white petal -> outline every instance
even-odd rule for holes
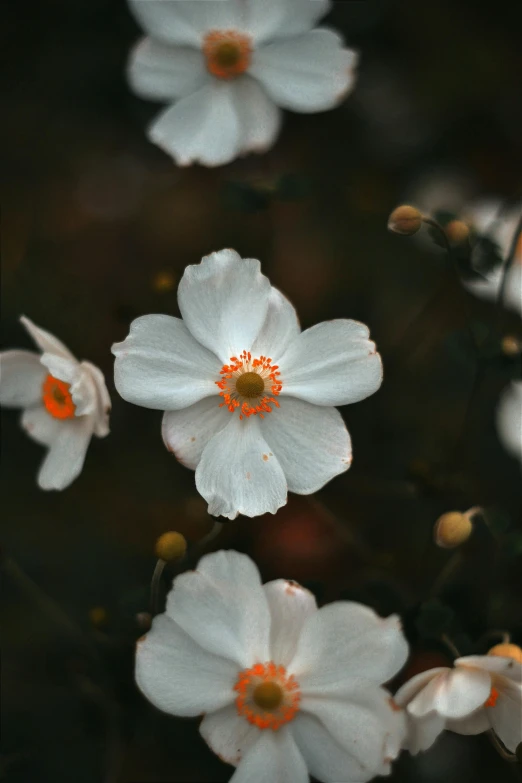
[[[56,432],[56,438],[51,442],[49,451],[43,462],[38,475],[38,485],[45,490],[63,490],[73,482],[81,472],[87,451],[93,431],[93,420],[91,416],[83,416],[61,421],[61,425]]]
[[[494,674],[501,675],[519,684],[522,684],[522,664],[512,658],[494,655],[487,655],[483,656],[468,656],[459,658],[455,660],[455,667],[466,667],[481,668]]]
[[[193,49],[166,44],[152,38],[143,38],[132,51],[128,67],[128,77],[132,88],[139,96],[160,101],[172,101],[190,94],[199,89],[210,79],[210,75],[205,66],[204,58],[201,51]]]
[[[269,281],[261,272],[259,260],[243,259],[233,250],[221,250],[203,258],[200,264],[186,267],[178,289],[178,303],[186,325],[194,337],[220,357],[222,363],[229,363],[231,357],[244,351],[249,351],[266,318],[271,288]]]
[[[116,357],[115,366],[115,385],[121,396],[128,401],[149,408],[164,410],[175,410],[186,407],[207,396],[217,394],[215,381],[219,379],[220,361],[195,340],[181,320],[167,315],[146,315],[132,321],[129,335],[123,342],[114,344],[111,350]]]
[[[489,711],[482,707],[463,719],[446,720],[445,728],[456,733],[464,735],[474,735],[485,732],[491,728],[488,718]]]
[[[19,319],[27,330],[39,348],[43,351],[76,361],[74,357],[67,347],[59,340],[55,336],[35,325],[31,320],[24,316]]]
[[[199,729],[201,734],[214,753],[224,762],[235,766],[239,764],[244,754],[259,738],[259,729],[247,721],[243,716],[238,714],[237,707],[234,705],[223,708],[215,712],[205,715]]]
[[[259,732],[258,740],[248,749],[229,783],[310,783],[306,765],[301,754],[298,749],[291,732],[286,726],[276,732],[267,730]]]
[[[283,384],[282,395],[295,396],[317,405],[336,406],[356,402],[365,398],[374,393],[382,384],[382,364],[374,343],[368,339],[368,328],[354,321],[340,319],[321,323],[304,331],[297,339],[293,341],[279,362],[281,378]]]
[[[500,398],[497,409],[497,427],[500,439],[505,448],[516,457],[522,461],[522,381],[513,381],[503,392]]]
[[[106,385],[104,376],[99,368],[87,361],[83,361],[80,366],[84,370],[91,376],[94,384],[96,396],[96,414],[94,424],[94,434],[98,437],[102,438],[109,434],[109,415],[111,408],[111,400]]]
[[[331,109],[339,104],[353,87],[355,82],[354,69],[357,63],[357,54],[352,50],[344,48],[342,38],[335,32],[324,29],[316,29],[292,39],[278,41],[259,48],[254,51],[249,72],[262,83],[269,96],[278,106],[298,112],[316,112]]]
[[[404,736],[404,719],[401,713],[394,711],[389,704],[389,694],[382,689],[359,680],[351,695],[351,699],[346,701],[335,697],[328,699],[302,699],[302,710],[292,724],[292,730],[311,773],[322,781],[368,781],[376,774],[387,774],[390,760],[397,755]]]
[[[245,27],[253,36],[256,43],[281,37],[292,37],[308,31],[315,25],[316,21],[325,15],[331,7],[329,0],[268,0],[246,0],[246,13],[247,21]]]
[[[408,714],[407,719],[407,736],[403,747],[413,755],[426,750],[433,745],[446,726],[446,720],[435,712],[431,712],[422,718],[414,718]]]
[[[281,401],[281,408],[275,408],[263,419],[262,432],[271,450],[277,457],[285,474],[289,490],[301,494],[309,494],[318,490],[334,477],[347,470],[351,466],[352,454],[350,437],[340,413],[333,407],[322,407],[291,397],[284,397]]]
[[[21,418],[21,425],[28,435],[37,442],[43,445],[49,446],[56,438],[63,423],[63,421],[52,416],[43,405],[39,404],[24,411]]]
[[[234,0],[199,0],[195,2],[191,0],[129,0],[129,4],[132,11],[145,30],[158,39],[175,44],[199,47],[206,32],[215,29],[226,30],[236,28],[241,18],[237,10],[242,7]]]
[[[247,556],[233,551],[221,551],[204,556],[199,562],[196,570],[182,574],[175,579],[173,589],[168,596],[166,613],[205,650],[235,661],[236,677],[240,669],[250,667],[256,661],[265,661],[269,659],[269,641],[270,613],[256,566]]]
[[[271,287],[266,317],[257,337],[252,346],[251,351],[253,356],[263,355],[271,358],[276,364],[292,341],[296,339],[301,332],[297,315],[294,307],[282,293],[275,288]]]
[[[210,167],[223,165],[233,160],[241,151],[241,127],[234,94],[235,86],[227,81],[214,80],[195,92],[183,98],[159,114],[148,129],[148,135],[151,141],[161,148],[181,166],[186,166],[197,162]]]
[[[42,400],[42,385],[47,374],[40,362],[40,355],[24,350],[11,350],[0,353],[0,404],[9,407],[22,407],[34,405]]]
[[[49,352],[44,352],[40,358],[40,362],[48,371],[52,376],[69,384],[75,383],[79,380],[80,374],[80,368],[79,364],[74,358],[66,357]]]
[[[165,445],[176,457],[182,464],[191,469],[195,470],[201,458],[203,450],[212,437],[219,432],[230,422],[230,412],[224,407],[219,407],[222,400],[217,394],[199,401],[187,408],[177,411],[165,411],[162,422],[162,435]]]
[[[306,619],[317,611],[316,599],[312,593],[295,582],[282,579],[264,584],[264,591],[269,605],[271,618],[270,637],[270,659],[279,665],[288,666],[294,656],[300,634]]]
[[[515,752],[518,744],[522,742],[522,690],[520,686],[510,681],[505,681],[499,690],[499,694],[495,707],[485,708],[485,711],[493,729],[503,743],[511,752]]]
[[[144,694],[155,706],[164,711],[179,716],[195,716],[202,713],[220,709],[233,701],[234,697],[233,685],[238,674],[231,662],[205,651],[185,633],[167,615],[160,615],[154,618],[151,629],[145,637],[138,641],[136,656],[136,680],[139,687]]]
[[[345,681],[351,682],[354,677],[364,678],[380,684],[390,680],[404,664],[408,655],[408,645],[403,635],[399,619],[395,614],[383,620],[371,609],[356,603],[343,601],[329,604],[307,619],[300,637],[296,655],[291,664],[291,669],[299,681],[303,693],[320,695],[324,688],[336,684],[340,691]]]
[[[246,75],[234,81],[232,96],[239,123],[239,151],[241,155],[251,152],[263,153],[273,145],[280,130],[282,119],[280,110],[267,94],[263,87],[255,80]]]
[[[491,677],[485,670],[460,667],[446,671],[438,675],[427,684],[408,705],[408,710],[411,715],[421,717],[434,710],[444,717],[451,719],[464,717],[478,708],[488,699],[491,688]]]
[[[429,682],[440,674],[447,674],[452,670],[448,667],[437,667],[432,669],[421,672],[410,679],[400,687],[394,696],[394,700],[399,706],[404,707],[408,705],[426,686]]]
[[[287,484],[282,468],[263,437],[258,415],[240,421],[238,414],[233,414],[225,428],[211,439],[205,448],[196,470],[196,488],[209,504],[208,513],[214,516],[224,516],[233,520],[239,513],[251,517],[269,513],[274,513],[287,502]]]

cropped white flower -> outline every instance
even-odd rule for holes
[[[362,400],[377,390],[382,382],[382,365],[366,326],[351,320],[326,321],[301,333],[294,308],[261,272],[259,260],[243,259],[233,250],[221,250],[186,268],[178,288],[178,301],[183,320],[165,315],[147,315],[134,320],[126,340],[111,347],[115,357],[115,385],[123,398],[138,405],[165,411],[162,428],[164,443],[185,466],[196,470],[196,487],[209,504],[209,514],[234,518],[240,513],[250,516],[272,513],[286,503],[287,490],[302,494],[313,493],[351,465],[351,441],[340,413],[333,407]]]
[[[406,709],[408,733],[405,745],[413,754],[430,747],[444,728],[460,734],[478,734],[492,728],[508,750],[513,752],[522,740],[522,665],[511,658],[488,655],[483,656],[469,656],[457,659],[453,669],[444,667],[432,669],[417,675],[400,688],[394,698],[395,702]]]
[[[205,715],[199,731],[219,758],[238,767],[230,783],[307,783],[309,773],[322,782],[360,783],[390,772],[391,761],[398,755],[405,732],[404,716],[381,685],[391,679],[407,660],[408,647],[396,615],[382,620],[370,608],[343,600],[318,610],[313,595],[296,583],[278,579],[262,586],[256,566],[248,557],[233,551],[222,551],[202,557],[196,570],[177,576],[167,600],[166,613],[156,617],[148,634],[137,643],[136,680],[143,693],[157,708],[177,716]]]
[[[0,354],[0,405],[24,408],[21,425],[32,438],[49,449],[38,474],[38,484],[43,489],[63,490],[80,474],[92,435],[104,437],[109,433],[108,416],[111,406],[103,375],[99,369],[87,361],[78,362],[66,347],[57,338],[33,324],[28,318],[22,317],[21,321],[41,351],[42,355],[24,350],[10,350]]]
[[[517,381],[512,381],[503,392],[500,398],[497,409],[497,428],[500,439],[506,449],[522,462],[522,380]]]
[[[261,152],[272,146],[278,134],[281,122],[280,107],[299,112],[316,112],[331,109],[341,102],[354,84],[355,52],[344,48],[339,34],[326,29],[311,29],[330,8],[330,0],[129,0],[131,9],[148,34],[133,51],[129,66],[129,81],[138,95],[170,104],[149,127],[149,138],[183,166],[198,161],[207,166],[222,165],[249,151]]]
[[[502,258],[506,260],[509,253],[513,239],[521,214],[522,204],[517,206],[498,219],[501,203],[497,201],[488,200],[475,202],[464,210],[464,219],[481,235],[488,236],[497,244]],[[506,307],[522,315],[522,238],[516,248],[515,256],[510,268],[507,272],[503,298]],[[504,265],[500,265],[488,274],[487,279],[481,280],[469,280],[465,282],[466,287],[475,295],[486,300],[497,300],[504,275]]]

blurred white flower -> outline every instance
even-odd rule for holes
[[[505,262],[509,253],[521,214],[522,204],[515,207],[499,217],[502,205],[500,201],[490,200],[481,200],[471,204],[463,210],[462,217],[479,235],[488,237],[498,245],[501,257]],[[515,256],[510,268],[507,272],[503,299],[506,307],[522,315],[522,238],[516,246]],[[478,297],[490,300],[497,300],[505,270],[503,264],[490,271],[485,280],[468,280],[464,282],[465,286]]]
[[[501,395],[497,409],[497,428],[500,439],[506,449],[522,462],[522,380],[517,380],[510,383]]]
[[[148,34],[132,52],[128,70],[129,80],[136,93],[145,98],[168,102],[168,106],[149,127],[149,138],[182,165],[198,162],[208,166],[222,165],[249,151],[262,152],[272,146],[279,132],[281,121],[280,107],[299,112],[317,112],[331,109],[341,102],[354,84],[355,52],[344,48],[341,37],[329,29],[313,29],[315,24],[330,8],[330,0],[129,0],[131,9]]]
[[[221,250],[186,268],[178,288],[178,301],[183,320],[165,315],[146,315],[135,320],[125,341],[113,345],[116,387],[123,398],[138,405],[165,411],[162,428],[164,443],[185,466],[196,470],[196,487],[209,504],[209,514],[234,518],[240,513],[251,517],[275,511],[287,502],[287,490],[302,494],[314,493],[335,476],[348,469],[352,460],[350,437],[336,406],[356,402],[374,393],[382,383],[382,364],[367,327],[355,321],[342,319],[321,323],[301,333],[295,309],[261,272],[259,260],[243,259],[233,250]]]
[[[310,773],[320,781],[363,782],[390,772],[391,761],[398,756],[405,731],[404,716],[381,685],[391,679],[405,663],[409,649],[397,616],[381,619],[368,607],[342,600],[318,610],[313,595],[296,583],[278,579],[262,586],[256,566],[247,556],[229,550],[203,556],[196,570],[177,576],[167,600],[166,613],[156,617],[148,634],[137,643],[136,680],[143,693],[157,708],[177,716],[205,715],[199,729],[204,739],[222,760],[238,767],[230,783],[259,783],[263,782],[308,783]]]
[[[513,752],[522,740],[522,665],[511,658],[487,655],[462,657],[456,660],[454,668],[440,667],[418,674],[400,688],[394,698],[395,702],[406,710],[408,730],[405,746],[413,754],[428,749],[445,728],[460,734],[479,734],[492,728],[509,751]]]
[[[9,407],[19,407],[24,409],[21,421],[22,426],[32,438],[49,449],[38,474],[38,483],[41,488],[61,490],[69,486],[80,473],[92,435],[104,437],[109,433],[108,416],[111,405],[103,375],[99,369],[87,361],[78,362],[66,347],[57,338],[33,324],[28,318],[22,317],[21,321],[43,354],[20,350],[9,350],[0,354],[0,404]]]

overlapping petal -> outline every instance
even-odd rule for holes
[[[311,592],[295,582],[280,579],[264,584],[264,591],[269,606],[271,619],[270,632],[270,659],[283,666],[287,667],[294,656],[302,629],[307,618],[317,611],[316,599]]]
[[[179,47],[167,44],[153,38],[147,37],[139,42],[131,54],[128,69],[128,77],[133,90],[141,97],[162,101],[171,101],[181,98],[198,90],[210,79],[210,75],[206,68],[202,52],[188,47]]]
[[[217,393],[216,387],[216,394],[205,398],[186,408],[176,411],[166,411],[163,417],[162,426],[162,435],[165,445],[176,457],[182,464],[191,469],[195,470],[200,460],[204,449],[213,436],[220,432],[230,422],[230,413],[226,407],[219,407],[222,400]]]
[[[289,490],[301,494],[309,494],[315,492],[335,476],[345,471],[351,466],[352,452],[350,437],[339,411],[332,407],[320,407],[292,397],[283,397],[280,408],[275,408],[263,421],[262,432],[272,451],[276,456],[285,474]]]
[[[386,683],[403,667],[408,655],[408,646],[401,629],[399,618],[393,615],[385,619],[381,618],[370,608],[352,602],[333,602],[308,618],[304,626],[291,667],[299,681],[304,695],[322,694],[324,688],[334,685],[341,691],[345,682],[350,690],[353,678],[362,678],[378,684]]]
[[[82,470],[86,454],[93,432],[93,418],[89,416],[82,416],[60,421],[60,427],[56,429],[56,437],[50,441],[49,450],[43,462],[38,475],[38,483],[41,488],[47,490],[61,490],[70,485]]]
[[[35,325],[29,318],[23,316],[19,319],[43,353],[49,353],[66,358],[71,360],[76,361],[73,355],[65,345],[53,335],[45,330]]]
[[[238,355],[243,351],[249,351],[266,319],[271,291],[269,280],[261,273],[259,260],[243,259],[233,250],[221,250],[203,258],[200,264],[187,266],[178,288],[178,303],[185,323],[192,334],[200,343],[220,357],[222,363],[229,363],[231,356]]]
[[[102,438],[109,434],[109,416],[111,409],[111,400],[106,385],[104,376],[100,369],[88,361],[82,361],[81,368],[90,375],[94,384],[96,399],[96,414],[94,418],[94,434],[98,437]]]
[[[506,387],[501,396],[498,404],[496,416],[497,420],[497,426],[500,439],[506,449],[514,456],[522,461],[522,381],[513,381]]]
[[[292,733],[286,726],[276,732],[270,731],[263,731],[259,732],[257,741],[247,750],[240,764],[229,783],[276,783],[309,783],[309,777],[303,756],[296,744]]]
[[[21,422],[22,427],[25,431],[32,439],[41,444],[47,446],[54,442],[62,425],[62,420],[56,418],[49,414],[49,413],[43,405],[39,404],[38,405],[25,409],[22,415]]]
[[[464,717],[475,710],[482,706],[489,696],[491,688],[491,678],[488,672],[481,669],[460,667],[444,671],[431,679],[427,684],[410,702],[408,706],[409,713],[415,717],[422,717],[435,710],[441,715],[450,719]]]
[[[315,29],[289,40],[280,40],[256,49],[253,55],[250,73],[262,83],[270,98],[280,107],[300,112],[315,112],[327,110],[335,107],[344,99],[355,83],[354,71],[357,61],[357,53],[343,47],[343,40],[336,32],[324,29]]]
[[[115,356],[115,384],[121,396],[130,402],[147,407],[162,410],[175,410],[189,406],[205,397],[216,393],[215,380],[219,378],[219,360],[195,340],[181,320],[167,315],[149,315],[138,318],[132,322],[129,334],[125,340],[112,346],[112,351]]]
[[[203,649],[189,636],[167,615],[159,615],[154,620],[151,629],[145,637],[137,643],[135,676],[137,683],[143,693],[155,706],[164,711],[182,716],[195,716],[205,712],[221,709],[232,702],[234,693],[233,686],[237,673],[232,662]]]
[[[236,705],[232,705],[208,714],[204,718],[199,727],[200,733],[212,750],[224,761],[235,766],[239,764],[244,754],[259,738],[259,729],[245,720],[243,716],[238,713]]]
[[[499,696],[494,707],[485,709],[489,721],[495,732],[507,749],[514,753],[522,740],[522,687],[511,680],[506,680],[499,689]]]
[[[35,405],[42,400],[42,385],[47,374],[45,368],[41,365],[39,355],[25,350],[11,350],[0,353],[0,404],[7,407],[23,407]]]
[[[403,746],[413,755],[415,755],[430,748],[445,728],[446,728],[447,720],[434,711],[421,718],[415,719],[407,716],[407,736]]]
[[[287,501],[287,484],[283,469],[264,438],[258,417],[254,415],[247,420],[240,420],[238,415],[233,415],[225,428],[211,439],[204,450],[196,470],[196,486],[201,495],[207,500],[209,514],[234,519],[239,513],[251,517],[267,513],[274,513]]]
[[[382,384],[382,362],[373,342],[368,339],[369,329],[364,325],[352,320],[341,319],[321,323],[304,331],[291,344],[279,361],[280,370],[283,381],[282,395],[294,396],[317,405],[334,406],[352,403],[363,399],[374,393]]]
[[[271,358],[276,365],[287,348],[299,335],[301,331],[297,314],[292,304],[278,289],[271,286],[266,317],[258,335],[253,344],[251,350],[253,356],[263,355]]]
[[[167,602],[167,614],[172,619],[204,649],[234,661],[236,674],[243,668],[247,668],[255,660],[264,661],[269,659],[270,613],[257,568],[248,556],[232,551],[221,551],[202,558],[196,570],[177,577]]]
[[[301,35],[311,29],[319,19],[327,13],[331,6],[330,0],[260,0],[246,0],[245,29],[251,33],[257,44],[276,39]]]

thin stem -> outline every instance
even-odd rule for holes
[[[462,560],[462,556],[460,552],[456,552],[446,563],[434,581],[429,592],[429,598],[438,595],[450,576],[452,576],[459,568]]]
[[[159,613],[160,609],[159,603],[161,580],[166,563],[166,561],[162,559],[158,559],[154,570],[151,582],[150,599],[150,604],[152,615]]]
[[[443,633],[441,636],[441,639],[451,652],[455,659],[460,658],[460,652],[453,642],[447,634]]]

